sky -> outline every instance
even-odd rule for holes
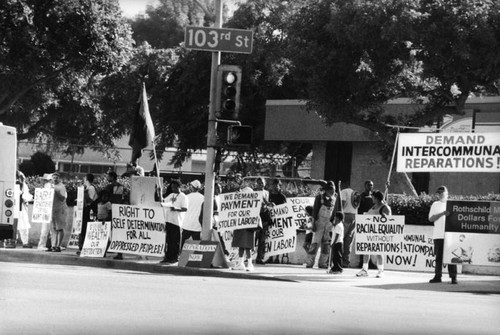
[[[120,5],[122,9],[124,16],[131,18],[138,14],[142,14],[145,13],[146,7],[147,5],[151,5],[156,3],[158,1],[154,0],[119,0]]]

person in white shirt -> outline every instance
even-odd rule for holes
[[[445,226],[446,218],[450,213],[446,210],[448,195],[448,191],[446,186],[439,186],[436,193],[438,200],[432,203],[429,213],[429,221],[434,223],[433,235],[435,259],[435,276],[428,282],[433,283],[440,283],[442,280],[443,258],[444,244]],[[448,270],[452,285],[453,284],[457,284],[457,266],[454,264],[448,264]]]
[[[190,238],[190,237],[194,240],[201,240],[202,223],[202,219],[199,217],[202,211],[202,207],[204,202],[204,196],[199,192],[202,186],[200,181],[194,180],[189,184],[190,192],[187,196],[189,206],[186,212],[182,225],[181,246],[181,250],[186,240]]]
[[[343,189],[340,193],[341,198],[342,202],[342,206],[344,217],[343,222],[344,234],[342,260],[342,264],[343,268],[348,268],[350,265],[350,260],[351,248],[354,237],[355,219],[360,203],[361,197],[359,193],[348,187]]]
[[[180,191],[181,182],[177,180],[173,180],[170,185],[172,192],[163,199],[162,206],[164,208],[164,212],[166,223],[166,240],[165,255],[161,263],[172,264],[177,263],[180,251],[181,233],[182,226],[185,214],[188,208],[188,200],[185,194]]]
[[[327,273],[332,274],[340,274],[343,272],[342,261],[343,244],[344,232],[344,227],[343,223],[344,215],[342,212],[336,212],[334,215],[334,219],[332,231],[332,255],[331,266]]]

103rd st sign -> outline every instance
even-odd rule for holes
[[[252,52],[253,40],[253,31],[249,30],[203,27],[187,26],[185,30],[185,47],[188,49],[201,50],[217,52],[246,53],[250,54]]]

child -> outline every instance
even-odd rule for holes
[[[305,236],[305,240],[303,246],[303,247],[307,253],[308,252],[312,241],[313,231],[312,233],[313,217],[312,218],[313,211],[313,207],[311,206],[306,206],[305,210],[306,214],[306,219],[307,221],[305,227],[305,232],[306,232]]]
[[[111,215],[112,205],[110,201],[110,196],[107,191],[103,190],[102,190],[99,196],[99,201],[97,205],[97,217],[98,221],[102,221],[102,222],[111,220]]]
[[[332,256],[331,267],[327,273],[332,274],[341,274],[343,271],[342,264],[343,242],[344,229],[343,220],[344,216],[342,212],[335,212],[334,219],[332,231],[332,247],[331,258]]]

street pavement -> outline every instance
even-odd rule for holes
[[[106,268],[154,273],[161,273],[182,276],[193,276],[248,279],[299,282],[331,282],[341,286],[358,287],[369,287],[389,290],[394,289],[433,291],[460,292],[479,294],[500,294],[500,276],[459,274],[459,285],[451,285],[448,277],[443,276],[443,283],[431,284],[427,281],[432,277],[432,273],[396,271],[386,271],[383,278],[375,278],[376,270],[370,270],[368,277],[359,278],[355,276],[359,269],[344,269],[343,273],[339,275],[326,274],[326,270],[314,268],[310,269],[300,265],[280,264],[255,265],[255,271],[251,272],[234,270],[223,268],[191,268],[159,264],[160,258],[152,257],[147,258],[124,254],[124,260],[113,260],[115,254],[109,253],[106,258],[89,258],[77,256],[75,249],[66,249],[59,253],[51,252],[35,249],[12,248],[12,249],[0,248],[0,262],[70,265],[74,266]]]

